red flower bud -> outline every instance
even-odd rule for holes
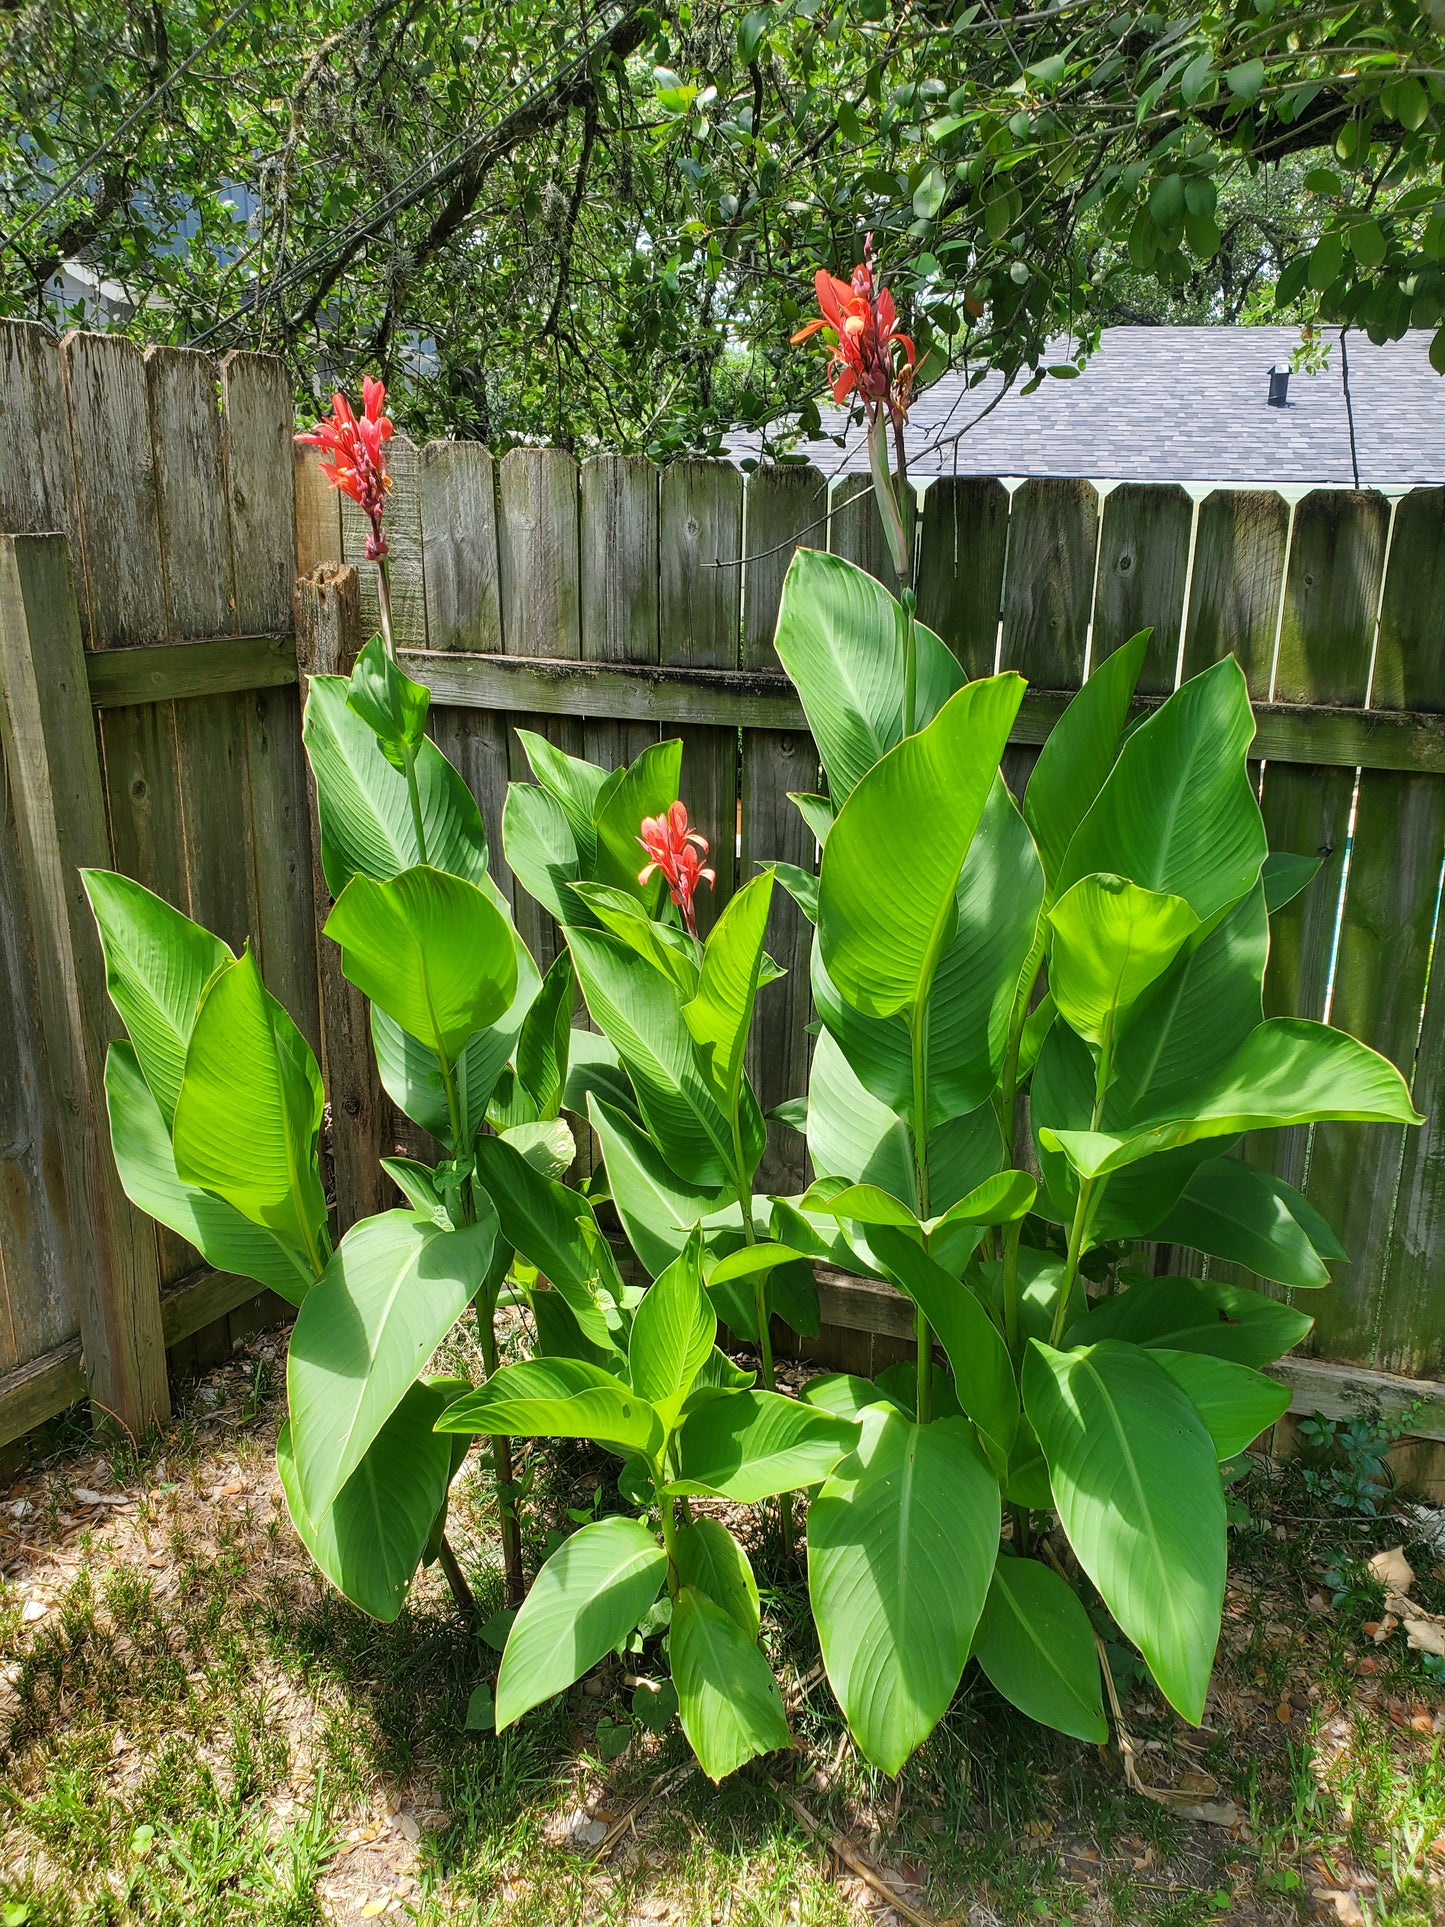
[[[367,377],[363,379],[363,413],[358,419],[344,394],[334,393],[332,414],[310,432],[296,436],[296,442],[321,448],[320,466],[335,487],[355,501],[368,518],[372,529],[365,545],[365,559],[376,561],[388,554],[382,524],[386,494],[392,484],[386,467],[385,444],[392,436],[393,424],[385,412],[385,384]]]
[[[710,846],[700,831],[689,829],[687,809],[681,801],[675,801],[664,816],[643,819],[638,840],[651,859],[638,876],[639,883],[644,884],[659,870],[668,884],[672,902],[681,910],[686,929],[694,938],[698,935],[694,899],[699,882],[706,881],[711,888],[715,883],[715,870],[702,864]]]

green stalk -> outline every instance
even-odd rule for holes
[[[1019,1354],[1020,1334],[1019,1271],[1019,1252],[1022,1230],[1022,1220],[1016,1220],[1003,1229],[1003,1302],[1006,1342],[1011,1356],[1016,1360]]]
[[[1108,1179],[1089,1178],[1081,1181],[1070,1233],[1063,1279],[1052,1319],[1049,1342],[1053,1347],[1058,1345],[1073,1294],[1096,1195],[1100,1194]],[[1096,1074],[1095,1095],[1091,1113],[1090,1130],[1097,1131],[1101,1123],[1105,1099],[1112,1072],[1115,1012],[1111,1010],[1102,1035]]]
[[[510,1439],[503,1435],[493,1435],[490,1441],[499,1512],[499,1534],[502,1546],[507,1604],[519,1606],[525,1594],[525,1583],[521,1554],[519,1526],[512,1496],[513,1474]],[[484,1365],[484,1381],[491,1378],[499,1367],[495,1328],[495,1300],[484,1304],[479,1301],[475,1307]]]
[[[904,692],[903,724],[905,737],[914,733],[917,719],[917,652],[916,629],[916,597],[911,587],[902,591],[901,601],[905,614]]]
[[[668,1588],[670,1597],[676,1600],[680,1583],[676,1559],[676,1526],[673,1497],[663,1495],[659,1501],[663,1544],[668,1557]],[[659,1486],[665,1482],[660,1464],[655,1470],[656,1481]]]
[[[760,1363],[764,1387],[770,1391],[776,1391],[776,1382],[765,1274],[754,1274],[752,1287]],[[735,1181],[746,1245],[755,1245],[758,1241],[751,1210],[751,1182],[746,1174],[741,1142],[741,1126],[737,1105],[735,1101],[731,1118],[735,1158]],[[790,1495],[779,1495],[779,1516],[780,1534],[784,1556],[791,1559],[793,1548],[793,1538]]]
[[[403,751],[406,777],[414,831],[418,848],[418,862],[425,865],[428,861],[427,845],[415,767],[415,755],[410,746],[405,746]]]
[[[911,1026],[912,1084],[912,1127],[919,1220],[926,1220],[930,1214],[927,1132],[927,1060],[928,1008],[926,996],[918,1008]],[[932,1333],[922,1308],[915,1310],[915,1329],[917,1349],[916,1416],[920,1425],[931,1421]]]
[[[381,637],[386,654],[394,663],[395,653],[393,638],[389,584],[389,563],[384,555],[378,562],[377,588],[378,592],[378,609]]]

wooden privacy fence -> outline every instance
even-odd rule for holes
[[[362,521],[291,445],[291,398],[280,366],[261,356],[207,356],[0,323],[0,558],[0,659],[8,797],[0,849],[0,1443],[90,1390],[130,1424],[165,1408],[164,1345],[204,1357],[227,1343],[251,1284],[205,1272],[195,1254],[130,1211],[111,1177],[96,1079],[111,1021],[76,864],[112,861],[259,957],[266,980],[321,1049],[332,1113],[333,1172],[341,1223],[385,1203],[375,1159],[409,1134],[376,1087],[360,1004],[313,933],[329,904],[312,854],[296,670],[343,669],[376,617]],[[1199,502],[1175,487],[943,478],[930,485],[920,523],[919,606],[972,675],[1015,666],[1031,681],[1007,767],[1017,783],[1085,669],[1147,623],[1156,631],[1143,682],[1147,701],[1232,649],[1258,703],[1261,797],[1274,846],[1324,855],[1321,880],[1278,918],[1266,992],[1270,1011],[1334,1017],[1414,1073],[1423,1131],[1353,1126],[1274,1134],[1258,1152],[1320,1204],[1352,1254],[1331,1290],[1311,1296],[1319,1353],[1352,1368],[1296,1367],[1297,1404],[1337,1410],[1348,1382],[1401,1398],[1394,1375],[1445,1372],[1445,1140],[1436,1118],[1445,973],[1430,973],[1445,817],[1445,487],[1387,497],[1320,489],[1292,505],[1273,491],[1219,490]],[[514,725],[610,766],[665,734],[683,737],[685,800],[714,843],[719,885],[705,916],[769,858],[811,866],[815,850],[786,793],[817,787],[817,756],[770,645],[783,573],[798,542],[834,548],[888,578],[880,526],[857,477],[830,484],[811,466],[743,475],[727,465],[514,449],[498,462],[478,443],[413,444],[395,439],[388,520],[397,639],[409,670],[433,690],[433,732],[479,797],[500,886],[512,893],[499,833],[507,780],[527,774]],[[769,946],[791,975],[765,999],[751,1066],[766,1105],[806,1088],[808,926],[779,892]],[[887,1291],[824,1280],[825,1351],[866,1367],[906,1341]],[[801,1140],[778,1132],[764,1174],[775,1189],[802,1185]],[[516,891],[518,925],[544,967],[559,940],[544,912]],[[1445,1438],[1445,1405],[1435,1404],[1414,1429]]]

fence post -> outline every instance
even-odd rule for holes
[[[384,1128],[388,1109],[374,1063],[365,998],[341,973],[339,948],[320,935],[332,904],[321,862],[321,836],[315,782],[308,765],[307,780],[311,811],[312,884],[314,905],[323,1077],[331,1108],[331,1147],[339,1232],[384,1208],[389,1187],[378,1160],[386,1151]],[[352,564],[321,563],[295,581],[294,614],[297,661],[301,676],[349,674],[361,646],[361,604],[358,572]]]
[[[68,541],[60,534],[0,536],[0,717],[36,954],[43,1031],[62,1138],[85,1374],[93,1403],[137,1438],[170,1413],[154,1231],[123,1195],[111,1156],[103,1084],[105,1042],[118,1032],[107,1000],[102,956],[79,870],[108,864],[110,855],[96,739]]]

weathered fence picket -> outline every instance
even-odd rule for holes
[[[68,749],[94,793],[85,846],[258,953],[266,980],[322,1051],[333,1110],[330,1156],[340,1224],[387,1202],[377,1157],[414,1136],[383,1098],[367,1048],[365,1009],[314,936],[327,911],[299,737],[298,673],[343,671],[377,619],[364,519],[321,478],[314,452],[291,450],[292,402],[283,367],[263,357],[200,354],[0,323],[0,532],[67,537],[74,601]],[[1229,651],[1243,664],[1258,711],[1256,775],[1273,845],[1323,857],[1317,883],[1273,920],[1268,1010],[1333,1016],[1414,1072],[1419,1103],[1431,1111],[1445,1072],[1445,972],[1432,969],[1445,823],[1445,487],[1387,496],[1318,489],[1292,504],[1270,489],[1217,489],[1200,499],[1177,487],[941,476],[927,487],[917,528],[919,610],[972,675],[1015,666],[1031,681],[1005,768],[1017,787],[1085,668],[1152,625],[1141,694],[1152,701]],[[786,563],[799,544],[830,548],[892,579],[882,526],[865,481],[801,464],[744,476],[729,465],[516,448],[498,460],[478,444],[397,439],[387,517],[396,640],[410,669],[433,688],[433,733],[479,797],[497,877],[542,968],[559,943],[548,916],[512,886],[500,835],[507,780],[528,776],[517,725],[610,767],[667,734],[684,741],[683,794],[719,869],[704,921],[770,859],[813,868],[817,850],[786,794],[818,786],[817,755],[771,642]],[[66,1106],[108,1032],[88,925],[33,900],[36,770],[18,771],[11,721],[0,852],[0,1443],[90,1388],[130,1423],[164,1407],[163,1345],[175,1364],[202,1364],[230,1343],[254,1288],[204,1272],[196,1255],[119,1203]],[[1332,1291],[1311,1297],[1319,1352],[1349,1364],[1294,1366],[1299,1402],[1333,1410],[1346,1383],[1403,1399],[1392,1371],[1445,1376],[1445,1130],[1279,1132],[1249,1152],[1309,1191],[1350,1248]],[[749,1060],[766,1108],[803,1090],[810,1047],[807,921],[778,890],[768,940],[789,975],[765,1000]],[[906,1354],[909,1333],[887,1291],[825,1278],[822,1356],[866,1371]],[[38,686],[31,637],[13,592],[0,622],[9,714]],[[794,1191],[806,1176],[801,1138],[773,1125],[763,1180]],[[85,998],[57,993],[56,933],[85,961]],[[1445,1406],[1418,1422],[1445,1438]],[[87,1275],[76,1238],[104,1260]]]

